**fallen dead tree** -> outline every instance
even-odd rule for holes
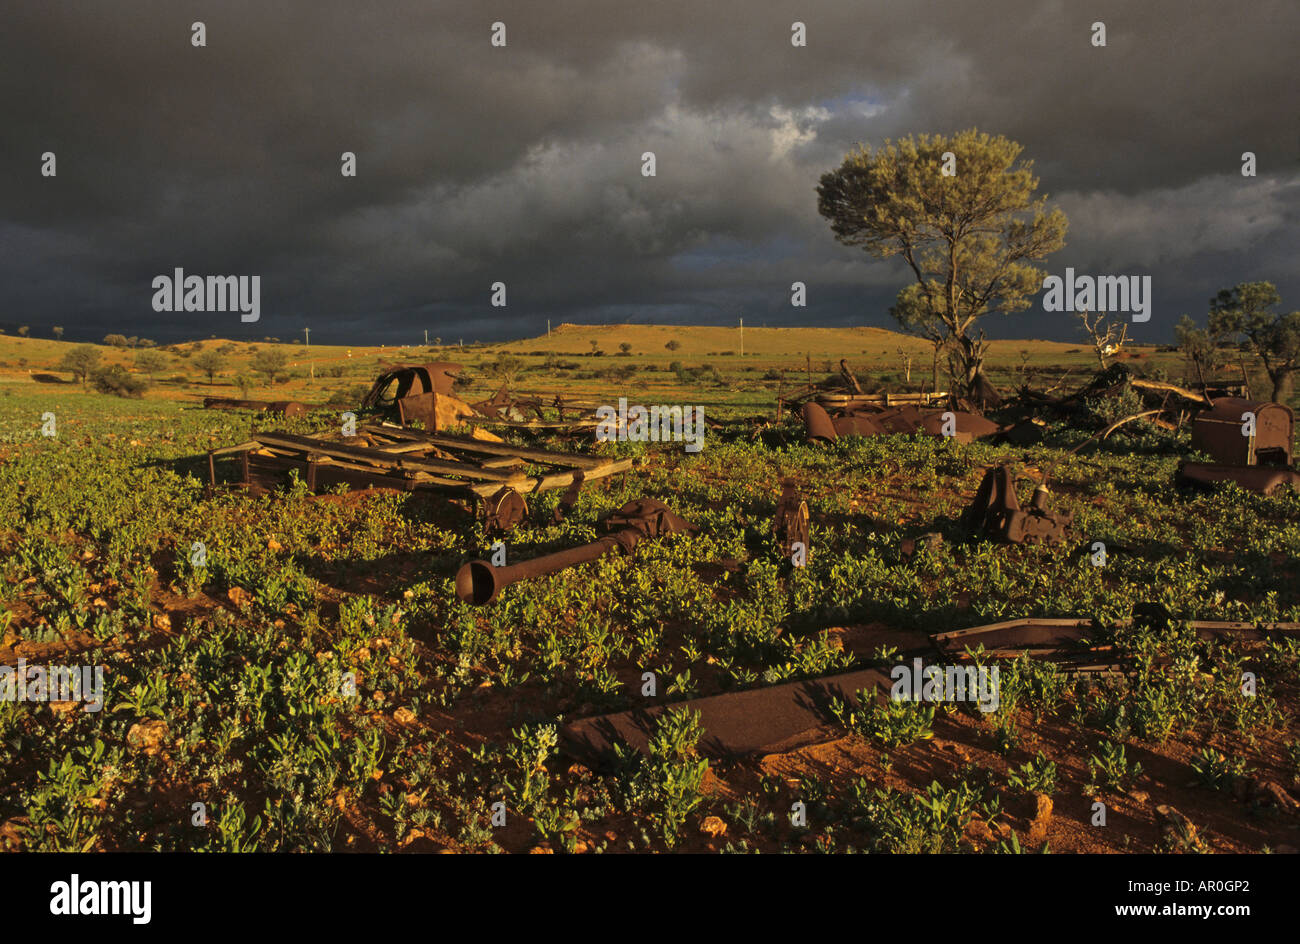
[[[203,403],[204,409],[235,410],[255,410],[291,418],[304,415],[308,412],[308,407],[299,401],[268,401],[246,400],[229,398],[205,397]]]

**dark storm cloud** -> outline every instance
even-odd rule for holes
[[[1292,306],[1299,303],[1296,89],[1290,66],[1300,14],[1294,3],[1127,2],[827,3],[781,0],[743,2],[387,3],[38,3],[8,3],[0,39],[0,302],[0,323],[66,326],[69,338],[117,330],[164,339],[206,334],[291,337],[309,324],[320,341],[498,336],[529,334],[551,320],[734,321],[888,324],[887,308],[906,278],[899,268],[836,245],[816,210],[815,183],[856,142],[975,126],[1021,142],[1048,192],[1072,220],[1067,247],[1046,263],[1049,270],[1153,275],[1156,313],[1139,337],[1164,338],[1181,313],[1201,314],[1214,290],[1244,279],[1271,278]],[[155,315],[149,280],[178,266],[196,274],[261,274],[263,321],[241,326],[236,315]],[[1071,337],[1070,324],[1032,309],[995,327],[1001,336]],[[789,284],[808,283],[810,308],[789,308]],[[509,308],[489,307],[489,285],[508,283]],[[58,178],[39,177],[39,155],[57,152]],[[1261,176],[1241,178],[1240,154],[1255,151]],[[339,176],[340,152],[357,153],[358,177]],[[491,21],[506,22],[509,46],[489,46]],[[792,21],[807,23],[808,48],[789,45]],[[190,46],[191,21],[207,24],[208,48]],[[641,153],[656,152],[658,177],[639,175]],[[1108,47],[1090,45],[1090,24],[1106,22]]]

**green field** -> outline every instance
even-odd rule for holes
[[[1300,620],[1300,496],[1178,492],[1172,472],[1189,450],[1187,433],[1136,424],[1097,447],[1061,458],[1099,426],[1050,426],[1043,444],[1028,449],[899,436],[808,446],[790,416],[761,437],[715,435],[698,456],[667,445],[584,444],[581,448],[637,458],[627,477],[585,489],[564,523],[548,524],[559,493],[535,497],[530,520],[506,539],[515,560],[592,540],[596,519],[634,497],[661,497],[701,533],[642,545],[634,559],[615,556],[507,589],[496,603],[476,609],[454,598],[453,573],[490,544],[468,509],[432,497],[385,492],[313,497],[301,486],[258,499],[227,488],[205,495],[203,452],[262,428],[331,428],[331,412],[294,422],[193,408],[207,389],[175,354],[175,376],[135,401],[31,379],[63,356],[55,343],[0,338],[0,398],[0,661],[105,666],[105,708],[0,701],[0,844],[31,850],[735,851],[1255,851],[1298,843],[1295,819],[1262,800],[1266,784],[1293,791],[1300,768],[1300,649],[1293,643],[1207,645],[1178,626],[1181,619]],[[687,714],[673,719],[651,756],[592,771],[557,753],[557,724],[638,704],[641,673],[653,670],[671,701],[890,661],[934,632],[1025,616],[1128,617],[1139,603],[1161,603],[1175,622],[1114,636],[1116,651],[1134,658],[1135,674],[1091,687],[1040,662],[1005,668],[1001,709],[989,716],[945,705],[930,719],[906,705],[849,719],[832,743],[748,762],[704,764]],[[316,402],[368,382],[380,360],[461,359],[484,394],[498,383],[485,366],[513,353],[525,361],[515,385],[707,404],[770,417],[782,366],[793,376],[807,367],[798,339],[746,330],[746,358],[726,353],[721,329],[690,329],[691,347],[660,354],[659,329],[595,331],[613,349],[627,336],[634,355],[579,356],[594,331],[563,328],[551,337],[462,352],[313,348],[316,379],[298,377],[251,395]],[[990,463],[1016,458],[1028,474],[1055,463],[1053,505],[1075,514],[1071,544],[1062,550],[964,541],[956,520]],[[848,355],[863,380],[897,382],[896,335],[802,335],[819,377],[834,369],[816,362]],[[813,559],[792,570],[770,542],[770,520],[785,475],[798,480],[813,510]],[[994,378],[1014,376],[1024,348],[1045,377],[1091,378],[1091,354],[1009,341],[999,346]],[[1198,826],[1193,836],[1162,829],[1155,806],[1171,803]],[[720,379],[682,383],[670,361],[717,365]],[[1096,831],[1087,825],[1097,796],[1126,828]],[[937,530],[939,547],[905,558],[900,542]],[[1177,355],[1153,353],[1139,365],[1174,375]],[[1092,567],[1085,548],[1098,539],[1112,549],[1106,567]],[[622,384],[598,373],[625,360],[636,371]],[[808,826],[793,827],[785,814],[797,800],[808,806]],[[1241,696],[1241,672],[1257,674],[1258,695]],[[495,802],[505,803],[507,825],[491,825]],[[41,435],[43,414],[54,413],[56,436]],[[1056,810],[1044,821],[1040,796],[1052,796]]]

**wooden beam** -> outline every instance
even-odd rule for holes
[[[549,464],[563,467],[598,468],[610,460],[596,456],[522,447],[504,443],[496,443],[468,438],[426,434],[408,430],[399,431],[386,428],[362,427],[387,436],[399,436],[415,441],[424,442],[447,449],[453,449],[495,456],[507,456],[530,460],[539,464]]]
[[[396,457],[381,450],[329,442],[283,433],[260,434],[257,441],[263,445],[283,448],[287,447],[306,452],[314,452],[339,458],[368,462],[384,469],[414,470],[503,483],[507,482],[512,476],[484,469],[476,464],[467,462],[453,462],[430,459]]]

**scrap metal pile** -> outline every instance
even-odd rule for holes
[[[596,428],[598,403],[568,394],[534,394],[511,392],[505,384],[490,398],[471,403],[457,395],[456,388],[463,365],[451,362],[434,362],[422,364],[403,364],[390,366],[378,376],[359,404],[360,410],[371,411],[384,420],[403,426],[418,424],[424,429],[439,432],[453,427],[487,425],[538,430],[581,432]],[[328,407],[308,405],[295,401],[263,401],[208,397],[202,402],[205,409],[255,410],[291,418]]]
[[[945,673],[964,667],[968,673],[975,670],[974,647],[982,646],[977,658],[986,665],[1022,657],[1049,662],[1071,675],[1125,674],[1135,667],[1119,656],[1111,637],[1149,616],[1138,607],[1134,617],[1103,625],[1091,619],[1020,619],[930,635],[928,643],[898,654],[896,665],[853,670],[809,679],[585,718],[571,722],[561,730],[561,745],[570,756],[592,765],[605,765],[615,757],[615,747],[628,747],[646,754],[658,719],[667,710],[684,708],[698,712],[701,732],[698,748],[702,755],[723,760],[734,760],[790,751],[841,737],[834,705],[856,707],[866,697],[881,703],[891,697],[900,666],[911,672],[913,662],[943,666]],[[1300,623],[1191,620],[1186,623],[1202,640],[1229,637],[1252,640],[1300,639]]]
[[[1209,454],[1215,461],[1208,463],[1184,461],[1179,467],[1177,475],[1180,485],[1209,486],[1226,481],[1234,481],[1244,489],[1263,494],[1270,494],[1283,485],[1300,489],[1300,475],[1292,466],[1292,445],[1294,438],[1294,415],[1290,408],[1280,404],[1230,397],[1216,400],[1211,408],[1199,414],[1192,423],[1192,447]]]
[[[521,519],[524,495],[579,485],[629,470],[632,459],[612,459],[553,450],[533,449],[473,437],[455,436],[374,424],[359,426],[355,436],[310,437],[280,432],[257,433],[248,442],[208,452],[210,488],[217,485],[215,459],[220,456],[237,455],[241,469],[240,485],[257,493],[284,485],[295,471],[311,491],[320,492],[341,484],[353,488],[387,487],[407,491],[425,490],[479,499],[486,514],[496,518],[496,525],[507,527]]]
[[[1001,406],[1004,400],[983,375],[978,377],[976,402],[972,403],[947,393],[894,393],[864,394],[847,361],[841,360],[840,390],[812,384],[792,394],[778,397],[778,415],[783,407],[799,405],[808,443],[833,442],[844,437],[918,434],[951,438],[960,444],[1001,436],[1024,445],[1037,440],[1040,431],[1034,423],[999,424],[984,417],[979,410]]]

